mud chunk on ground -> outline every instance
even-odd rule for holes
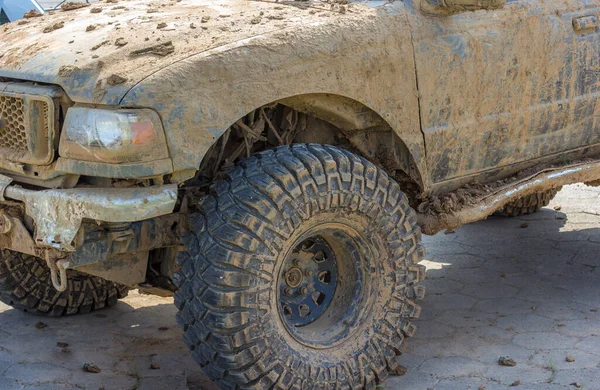
[[[171,40],[167,42],[153,46],[137,50],[130,53],[131,56],[135,56],[147,54],[152,54],[161,56],[165,56],[174,52],[175,50],[174,46]]]
[[[23,18],[27,19],[29,18],[40,17],[43,15],[36,10],[30,10],[24,14]]]
[[[58,73],[59,77],[69,77],[75,72],[79,71],[79,68],[75,66],[69,65],[64,65],[66,66],[61,66]]]
[[[253,24],[259,24],[261,22],[262,18],[258,17],[255,17],[251,19],[250,23]]]
[[[210,19],[212,17],[208,16],[203,16],[201,19],[201,23],[207,23]]]
[[[65,11],[69,11],[78,9],[90,6],[91,5],[87,3],[75,2],[67,2],[61,5],[61,10]]]
[[[101,13],[103,9],[100,7],[95,7],[90,10],[90,13]]]
[[[107,79],[107,84],[113,86],[119,85],[124,83],[128,80],[127,79],[121,76],[113,74]]]
[[[43,329],[47,327],[48,326],[44,323],[40,321],[36,323],[35,326],[36,329]]]
[[[96,30],[97,26],[95,25],[89,25],[88,27],[87,25],[86,32],[88,32]]]
[[[100,373],[101,371],[101,369],[97,366],[93,364],[87,363],[83,365],[83,369],[85,372],[92,373]]]
[[[65,21],[60,21],[62,22],[58,22],[44,28],[43,33],[49,33],[56,30],[63,28],[65,23],[63,22]]]
[[[513,359],[505,357],[501,357],[498,362],[499,362],[500,365],[513,367],[517,364]]]
[[[162,22],[157,25],[157,29],[163,29],[167,27],[167,23],[163,22]]]

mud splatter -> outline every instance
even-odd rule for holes
[[[161,56],[165,56],[174,52],[175,48],[172,41],[168,41],[168,42],[134,51],[130,53],[130,56],[137,56],[145,54],[153,54]]]
[[[70,65],[65,65],[67,66],[61,66],[59,70],[58,75],[61,77],[68,77],[72,76],[73,73],[78,71],[80,70],[78,67]]]
[[[65,23],[64,21],[60,21],[62,22],[57,22],[44,28],[43,33],[49,33],[62,28],[64,27]]]
[[[124,83],[128,80],[127,79],[121,76],[114,74],[110,76],[109,76],[107,80],[107,84],[113,86],[119,85]]]
[[[61,10],[64,11],[69,11],[78,9],[91,6],[87,3],[75,2],[67,2],[61,5]]]
[[[91,48],[91,51],[94,51],[105,45],[109,43],[109,41],[107,40],[104,41],[96,45]]]
[[[115,46],[122,47],[127,45],[129,43],[124,39],[126,38],[119,37],[115,42]]]
[[[23,17],[26,19],[30,18],[41,17],[42,15],[42,14],[35,10],[31,10],[27,12],[26,12]]]

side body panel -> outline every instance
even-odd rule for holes
[[[580,34],[574,31],[573,18],[598,12],[598,0],[565,0],[510,0],[502,9],[459,13],[448,15],[426,15],[420,11],[420,0],[408,0],[407,10],[413,33],[421,106],[421,116],[432,182],[439,183],[553,155],[559,160],[563,152],[600,143],[597,97],[600,73],[588,72],[598,66],[598,39],[597,28]]]
[[[423,139],[419,124],[418,106],[413,51],[408,23],[402,6],[362,9],[358,14],[348,13],[344,15],[329,13],[323,15],[323,23],[308,23],[300,27],[247,39],[185,59],[152,75],[133,88],[120,103],[124,106],[142,106],[155,108],[162,116],[176,171],[197,170],[205,153],[231,125],[243,116],[261,106],[290,97],[308,94],[327,94],[343,96],[361,103],[380,115],[407,145],[421,173],[426,172]],[[373,116],[365,111],[365,117]]]

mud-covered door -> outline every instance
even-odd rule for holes
[[[598,142],[600,135],[590,123],[584,131],[581,122],[575,122],[575,106],[584,92],[589,93],[593,88],[589,87],[576,89],[577,61],[582,55],[577,53],[578,33],[574,32],[573,21],[575,15],[585,14],[581,0],[509,0],[502,9],[461,12],[449,15],[426,15],[420,11],[419,0],[406,0],[413,35],[422,121],[431,180],[438,183],[451,179],[563,152],[580,146],[586,142]],[[597,4],[599,0],[587,1],[588,5]]]
[[[580,6],[572,15],[573,25],[575,36],[575,43],[574,48],[576,53],[575,64],[576,73],[574,89],[579,98],[574,105],[573,112],[575,128],[573,136],[569,141],[574,146],[584,146],[600,142],[600,0],[584,0],[579,2]]]

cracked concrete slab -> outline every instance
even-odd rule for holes
[[[389,379],[382,388],[397,390],[508,389],[544,390],[575,389],[570,383],[579,383],[587,390],[600,389],[600,236],[600,189],[576,185],[565,187],[548,207],[533,215],[511,219],[494,217],[459,229],[453,234],[424,237],[429,253],[424,263],[428,268],[427,296],[422,303],[423,314],[416,324],[419,328],[416,337],[410,340],[401,361],[409,370],[406,375]],[[216,390],[193,361],[182,341],[174,320],[175,310],[171,299],[133,294],[114,308],[86,316],[57,319],[42,319],[18,312],[0,303],[0,389],[184,389]],[[83,363],[94,363],[103,370],[98,375],[82,372]],[[499,366],[499,357],[511,357],[518,364],[514,367]],[[41,320],[49,326],[37,330],[34,325]],[[57,347],[56,342],[68,343],[67,351]],[[151,370],[151,363],[157,363],[161,369]],[[528,222],[528,228],[520,228],[523,222]]]

